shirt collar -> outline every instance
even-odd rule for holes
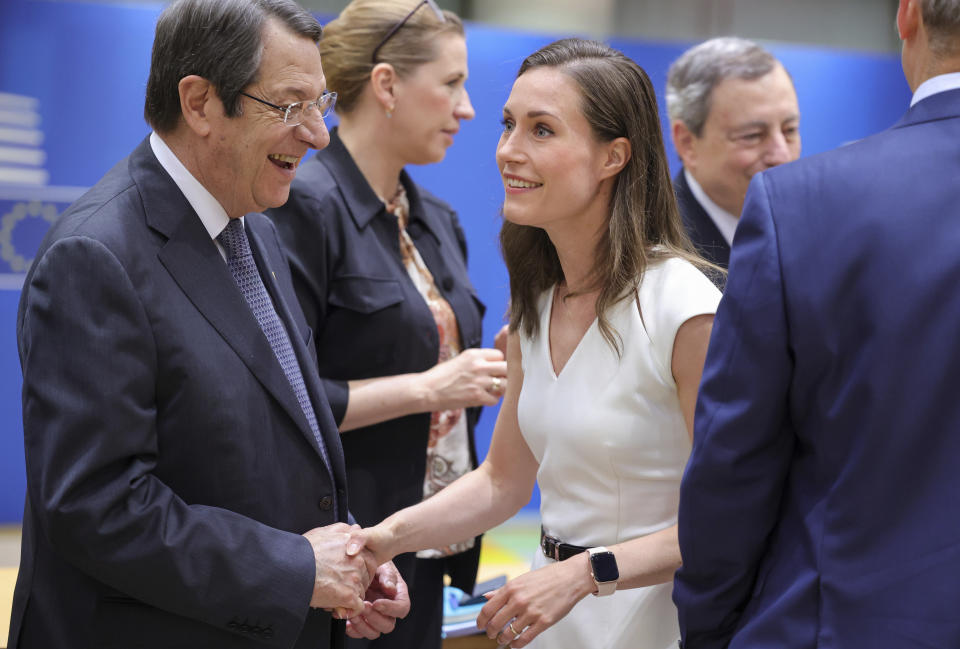
[[[910,106],[912,106],[932,95],[954,89],[960,88],[960,72],[952,72],[954,73],[941,74],[928,79],[918,86],[913,95]]]
[[[339,191],[344,197],[347,207],[358,228],[365,228],[370,221],[384,210],[384,205],[367,181],[339,136],[338,128],[330,129],[330,141],[327,147],[316,154],[315,159],[324,165],[330,173]]]
[[[339,135],[337,126],[330,131],[330,143],[326,148],[318,152],[315,157],[327,167],[345,198],[352,217],[358,228],[365,228],[376,216],[388,214],[383,201],[372,188],[358,167]],[[401,170],[400,183],[404,186],[409,204],[408,223],[420,222],[433,237],[437,238],[434,226],[427,215],[418,188],[405,170]],[[391,213],[388,218],[396,218]]]
[[[215,241],[217,237],[227,225],[230,220],[221,204],[214,197],[186,168],[176,155],[156,132],[152,132],[150,136],[150,145],[157,159],[184,195],[200,219],[209,236]]]
[[[729,246],[732,245],[734,235],[739,219],[737,216],[731,214],[715,203],[706,193],[688,170],[684,167],[683,172],[692,193],[714,223]]]

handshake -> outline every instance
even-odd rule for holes
[[[315,560],[315,580],[310,606],[331,611],[336,618],[347,620],[347,634],[352,637],[374,639],[393,630],[397,620],[406,616],[410,609],[410,600],[406,584],[390,559],[393,555],[377,554],[377,528],[361,529],[359,525],[335,524],[311,530],[302,535],[311,543]]]

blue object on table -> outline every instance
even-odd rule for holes
[[[443,594],[443,620],[442,633],[443,637],[455,637],[482,633],[476,626],[476,619],[486,600],[483,594],[501,587],[506,583],[505,575],[478,584],[471,595],[457,588],[450,586],[445,586]]]

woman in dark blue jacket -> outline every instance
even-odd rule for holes
[[[329,88],[337,92],[340,126],[331,133],[331,144],[299,169],[287,205],[271,212],[289,256],[297,293],[314,335],[321,376],[340,428],[347,464],[350,509],[362,526],[372,525],[396,511],[432,495],[477,465],[472,432],[481,406],[496,404],[506,386],[506,363],[500,350],[480,349],[483,308],[467,275],[465,237],[452,208],[412,182],[403,167],[441,161],[462,120],[475,116],[464,85],[467,75],[466,48],[461,20],[426,0],[354,0],[325,30],[319,47]],[[356,640],[355,646],[439,648],[444,572],[466,591],[473,587],[479,552],[479,537],[397,559],[396,563],[411,589],[412,613],[393,632],[371,642]],[[353,635],[375,635],[362,619],[348,626]]]

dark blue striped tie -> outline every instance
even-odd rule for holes
[[[227,226],[217,237],[226,254],[228,266],[247,303],[254,314],[296,396],[300,406],[318,443],[325,463],[331,474],[331,484],[334,484],[328,453],[319,430],[314,410],[296,357],[286,330],[276,311],[258,271],[241,218],[231,219]]]

